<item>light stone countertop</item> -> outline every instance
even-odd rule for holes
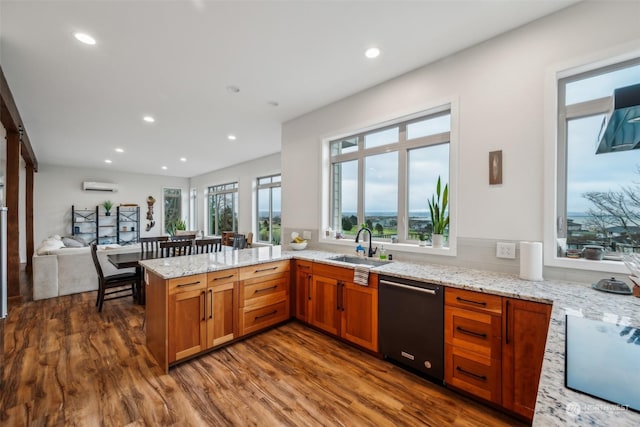
[[[448,286],[533,301],[553,304],[533,424],[535,426],[640,426],[640,413],[567,389],[564,385],[565,353],[565,315],[570,314],[608,322],[640,327],[640,299],[632,296],[610,294],[592,290],[591,284],[550,280],[535,282],[523,280],[514,275],[431,264],[406,263],[394,260],[370,271],[404,278],[423,280]],[[180,257],[151,260],[140,262],[144,267],[166,279],[292,258],[300,259],[353,268],[352,264],[328,260],[340,254],[326,251],[288,251],[276,246]],[[611,358],[615,362],[616,355],[612,353]]]

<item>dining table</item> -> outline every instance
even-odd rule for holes
[[[139,263],[140,261],[154,259],[163,257],[161,251],[155,252],[143,252],[139,251],[137,252],[120,253],[108,254],[107,257],[108,261],[118,269],[135,268],[140,278],[139,287],[136,291],[136,302],[141,305],[145,305],[145,292],[143,270]]]

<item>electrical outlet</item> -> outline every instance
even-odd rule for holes
[[[496,257],[501,258],[515,259],[516,245],[515,243],[498,242],[496,250]]]
[[[303,238],[306,239],[311,239],[311,231],[303,231]]]

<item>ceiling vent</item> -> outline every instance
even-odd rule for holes
[[[83,191],[93,191],[114,192],[118,192],[118,185],[119,184],[88,181],[84,181],[83,184]]]

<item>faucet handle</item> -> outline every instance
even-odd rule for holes
[[[370,256],[372,256],[376,254],[378,249],[377,245],[374,249],[372,249]]]

